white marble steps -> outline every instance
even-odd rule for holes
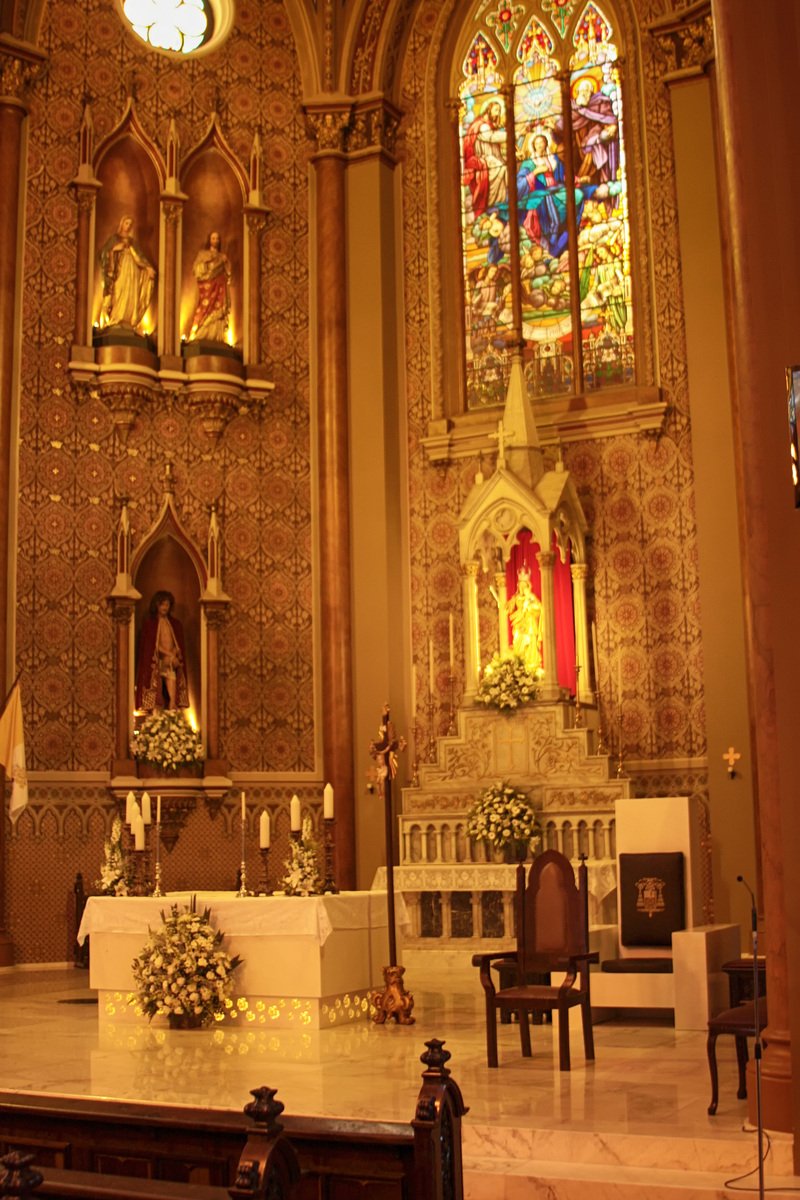
[[[731,1131],[727,1134],[671,1136],[640,1133],[602,1133],[586,1130],[502,1128],[470,1124],[468,1117],[463,1129],[465,1200],[517,1200],[540,1196],[552,1200],[627,1200],[646,1196],[648,1200],[676,1200],[681,1196],[696,1196],[705,1200],[716,1200],[731,1195],[723,1189],[725,1181],[754,1170],[757,1159],[756,1131]],[[795,1189],[800,1179],[792,1176],[792,1140],[788,1135],[772,1134],[766,1172],[770,1188]],[[771,1197],[790,1197],[790,1191],[770,1191]],[[757,1184],[755,1173],[742,1186]]]
[[[651,1168],[511,1159],[467,1159],[464,1163],[464,1200],[621,1200],[681,1200],[692,1197],[702,1200],[728,1200],[733,1193],[723,1186],[731,1174],[719,1172],[702,1172],[685,1169]],[[800,1182],[799,1178],[767,1175],[770,1200],[791,1200]],[[757,1176],[753,1175],[739,1184],[753,1191],[757,1189]]]

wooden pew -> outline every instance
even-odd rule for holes
[[[446,1064],[451,1056],[438,1039],[430,1040],[421,1059],[425,1067],[414,1115],[409,1123],[290,1116],[277,1120],[283,1109],[272,1088],[257,1089],[245,1111],[251,1122],[246,1128],[238,1114],[167,1106],[38,1096],[0,1092],[0,1152],[16,1151],[34,1161],[44,1180],[24,1193],[0,1183],[0,1194],[60,1200],[200,1200],[267,1200],[267,1177],[279,1178],[281,1191],[271,1184],[270,1200],[345,1200],[357,1194],[373,1200],[463,1200],[460,1121],[467,1109]]]

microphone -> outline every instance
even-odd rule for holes
[[[752,889],[742,875],[737,875],[736,880],[744,886],[748,892],[750,896],[752,904],[751,911],[752,929],[754,933],[757,931],[757,907],[755,895]]]

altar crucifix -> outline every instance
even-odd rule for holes
[[[406,747],[405,738],[396,736],[391,720],[388,703],[383,710],[378,740],[370,743],[370,753],[375,761],[370,788],[383,799],[385,814],[385,835],[387,910],[390,964],[383,969],[385,988],[372,991],[370,998],[375,1008],[374,1022],[383,1024],[390,1017],[400,1024],[412,1024],[415,1020],[412,1015],[414,1004],[413,996],[405,990],[403,982],[404,968],[397,963],[394,881],[393,867],[394,863],[392,793],[392,782],[397,775],[398,753]]]

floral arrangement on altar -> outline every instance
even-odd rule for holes
[[[497,783],[488,787],[475,802],[467,814],[467,832],[470,837],[487,843],[497,849],[515,846],[527,848],[534,839],[539,839],[540,833],[536,812],[527,794],[505,783]]]
[[[168,771],[198,764],[204,759],[205,755],[199,733],[193,729],[181,710],[154,709],[144,720],[131,741],[131,751],[135,759],[147,762]]]
[[[484,669],[478,685],[477,698],[483,704],[501,709],[513,710],[534,700],[537,694],[537,676],[529,671],[523,658],[515,654],[502,654],[496,653]]]
[[[115,816],[112,825],[111,834],[104,844],[104,859],[100,869],[100,878],[95,882],[104,895],[126,896],[129,892],[130,875],[128,860],[122,845],[122,822],[119,816]]]
[[[238,955],[231,957],[222,947],[223,933],[213,927],[208,908],[201,914],[196,911],[196,901],[193,896],[190,906],[182,911],[174,904],[168,916],[162,912],[162,927],[150,931],[148,941],[138,958],[133,960],[132,969],[137,988],[136,1000],[150,1020],[157,1015],[167,1015],[172,1025],[198,1027],[213,1017],[221,1018],[226,1008],[226,1001],[233,987],[233,973],[242,961]]]
[[[292,839],[290,846],[290,858],[285,864],[287,871],[281,883],[285,894],[306,896],[320,893],[322,884],[319,873],[317,843],[313,837],[310,817],[306,816],[302,822],[301,836],[298,840]]]

